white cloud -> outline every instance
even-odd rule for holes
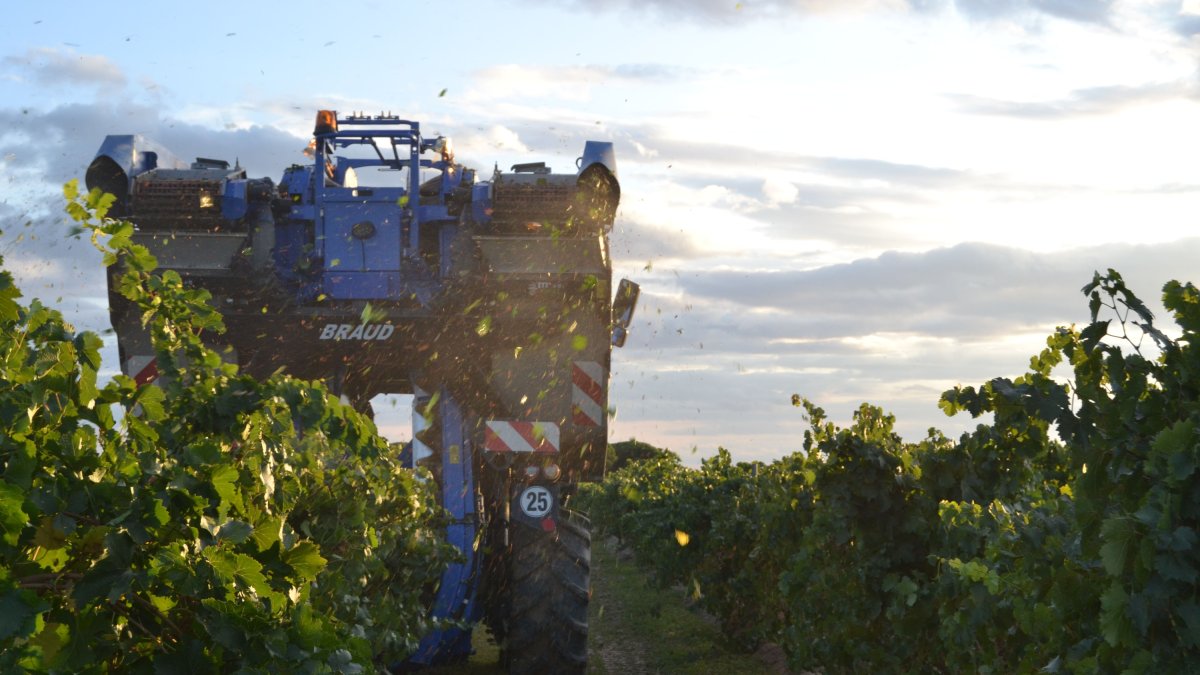
[[[795,201],[799,194],[799,190],[794,184],[789,181],[774,177],[769,177],[763,183],[762,188],[762,192],[769,205],[774,206],[791,203]]]
[[[485,129],[467,133],[454,138],[456,152],[462,155],[469,155],[481,157],[494,157],[499,150],[509,153],[529,153],[529,148],[521,139],[517,132],[510,128],[502,125],[493,125]],[[475,167],[482,170],[487,167]]]
[[[940,337],[904,332],[895,332],[885,331],[858,336],[843,337],[840,342],[853,348],[865,356],[877,359],[899,359],[912,358],[919,355],[937,351],[944,351],[954,348],[955,340],[945,337]]]
[[[108,57],[101,55],[79,54],[70,49],[42,48],[29,48],[20,56],[8,56],[3,59],[5,64],[26,72],[37,83],[45,85],[80,85],[125,87],[126,78],[120,67]]]
[[[654,158],[658,156],[658,151],[649,148],[639,142],[634,141],[633,144],[638,153],[639,156],[645,158]]]
[[[971,18],[989,20],[1005,18],[1022,18],[1028,15],[1043,14],[1070,21],[1103,24],[1107,22],[1115,5],[1115,0],[1021,0],[998,2],[991,0],[955,0],[954,4],[959,11]]]
[[[618,438],[629,435],[682,450],[698,444],[701,456],[724,444],[739,456],[774,456],[797,449],[803,426],[790,409],[791,392],[807,396],[844,422],[861,402],[872,402],[897,414],[900,434],[916,441],[931,424],[953,435],[972,427],[976,420],[943,417],[935,405],[941,392],[957,384],[975,385],[994,377],[1019,375],[1056,326],[1088,323],[1087,301],[1079,291],[1095,271],[1114,266],[1157,316],[1157,325],[1172,335],[1172,323],[1156,299],[1168,279],[1195,280],[1200,238],[1157,245],[1110,245],[1046,254],[971,244],[920,253],[893,253],[848,264],[805,270],[716,270],[708,263],[636,272],[633,279],[643,283],[643,299],[626,349],[614,355],[614,401],[622,411],[614,428]]]
[[[467,101],[474,102],[482,100],[507,99],[523,100],[536,99],[553,99],[578,103],[592,100],[593,88],[601,86],[652,84],[672,81],[688,73],[688,69],[654,64],[635,64],[614,65],[535,66],[516,64],[498,64],[481,69],[473,74],[471,87],[464,96]]]

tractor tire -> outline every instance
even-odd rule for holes
[[[562,674],[585,673],[587,664],[588,604],[590,592],[590,523],[584,516],[565,510],[555,532],[547,533],[520,526],[514,527],[511,569],[511,603],[505,652],[509,673],[513,675]]]

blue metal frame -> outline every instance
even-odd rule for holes
[[[438,149],[437,140],[423,140],[418,122],[383,116],[337,118],[337,130],[315,135],[314,165],[309,172],[315,231],[314,259],[322,262],[319,276],[304,292],[326,294],[329,298],[378,300],[412,298],[426,306],[441,288],[441,280],[449,275],[448,256],[443,255],[441,269],[430,269],[420,257],[422,227],[439,226],[438,247],[445,252],[457,228],[445,204],[445,195],[460,184],[462,177],[447,156],[435,160],[421,159],[422,151]],[[481,560],[477,550],[478,522],[474,469],[475,448],[466,414],[447,388],[439,384],[436,423],[441,426],[441,502],[451,518],[446,534],[448,542],[459,550],[463,561],[451,564],[442,577],[431,613],[432,618],[458,624],[437,629],[424,636],[409,663],[430,665],[467,657],[471,650],[471,625],[481,619],[477,596]],[[336,160],[337,172],[345,176],[346,168],[377,167],[409,170],[405,187],[369,187],[348,188],[326,182],[326,167]],[[432,205],[420,205],[421,169],[440,170],[442,199]],[[335,157],[337,149],[364,146],[375,149],[377,158]],[[361,219],[373,222],[374,234],[356,242],[349,238],[352,226]],[[333,264],[330,252],[352,259],[355,264]]]
[[[421,159],[421,152],[438,149],[439,139],[422,139],[419,123],[390,116],[337,118],[337,130],[315,135],[315,162],[311,173],[315,229],[313,259],[321,262],[320,280],[302,288],[302,302],[321,293],[332,299],[411,300],[426,305],[439,289],[443,270],[429,269],[420,256],[421,229],[436,224],[452,224],[444,198],[432,205],[420,205],[421,168],[441,171],[443,197],[460,184],[463,176],[445,156],[437,160]],[[324,169],[335,161],[342,176],[347,169],[375,166],[408,171],[407,187],[373,187],[349,188],[327,184]],[[355,242],[346,240],[352,221],[364,218],[376,223],[380,236]],[[337,157],[336,149],[365,145],[375,150],[377,158]]]
[[[432,615],[433,619],[460,622],[461,627],[448,627],[432,631],[423,638],[417,651],[409,660],[415,664],[428,665],[469,656],[471,649],[471,625],[480,619],[477,595],[480,558],[476,550],[478,517],[475,493],[474,449],[464,412],[444,385],[440,390],[436,419],[441,425],[442,502],[452,520],[447,529],[447,540],[459,550],[464,558],[462,562],[451,564],[443,575],[434,604]]]

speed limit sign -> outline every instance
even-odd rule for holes
[[[523,514],[532,518],[540,518],[546,516],[553,508],[553,497],[550,490],[544,486],[534,485],[524,489],[519,498],[519,506]]]

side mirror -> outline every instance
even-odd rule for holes
[[[628,331],[640,294],[640,286],[627,279],[622,279],[618,286],[612,307],[612,313],[613,331],[611,340],[614,347],[622,347],[626,340]]]

